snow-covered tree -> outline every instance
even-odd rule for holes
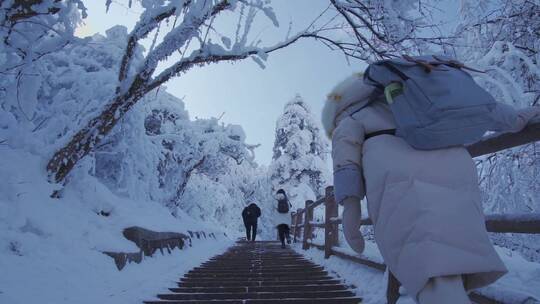
[[[181,219],[185,216],[212,223],[231,231],[242,228],[239,215],[246,202],[253,199],[260,203],[269,195],[263,180],[267,174],[254,162],[253,146],[245,143],[245,135],[241,127],[236,125],[224,125],[216,118],[191,120],[181,100],[169,94],[163,86],[152,94],[148,94],[123,117],[115,129],[81,163],[74,176],[80,180],[96,179],[116,195],[138,202],[158,203],[168,208],[171,214]],[[115,82],[128,36],[127,29],[122,26],[116,26],[106,31],[106,36],[97,34],[81,43],[73,43],[44,56],[31,65],[39,77],[33,86],[24,83],[25,92],[35,93],[35,104],[25,112],[31,115],[31,121],[23,117],[18,106],[10,106],[7,100],[0,109],[0,136],[2,148],[27,150],[44,161],[54,152],[54,147],[65,142],[73,130],[73,125],[83,124],[103,108],[104,102],[115,94]],[[135,65],[143,61],[142,50],[134,54]],[[16,87],[6,86],[7,96],[16,96]],[[57,195],[62,196],[63,192],[58,190]],[[109,206],[106,213],[113,209]]]
[[[178,1],[162,0],[159,1],[138,1],[143,10],[137,23],[129,35],[120,65],[117,79],[115,93],[102,110],[70,136],[70,140],[56,151],[47,164],[47,168],[51,181],[60,182],[64,179],[80,160],[92,152],[111,131],[127,112],[147,94],[158,88],[172,78],[187,72],[194,67],[225,61],[233,61],[251,58],[263,67],[268,54],[286,47],[302,38],[320,38],[327,25],[315,28],[313,23],[306,29],[294,34],[288,33],[284,40],[268,46],[262,46],[260,38],[250,43],[249,37],[254,20],[258,13],[263,13],[276,28],[279,24],[270,1],[256,0],[182,0]],[[238,18],[237,27],[230,33],[224,33],[216,26],[222,18],[230,21],[231,15]],[[140,47],[139,43],[151,34],[154,35],[150,49],[145,53],[142,61],[135,60],[135,55],[139,53]],[[170,30],[165,34],[160,34],[160,29],[172,23]],[[106,1],[107,8],[113,1]],[[133,1],[129,0],[130,8]]]
[[[67,47],[72,47],[82,42],[73,35],[76,27],[82,18],[86,17],[86,9],[80,0],[61,1],[57,0],[31,0],[27,1],[8,0],[0,2],[0,109],[5,110],[0,112],[0,143],[9,143],[13,139],[10,135],[16,134],[6,130],[24,126],[29,129],[37,128],[41,122],[37,114],[38,100],[38,90],[43,79],[38,62],[48,55],[56,53]]]
[[[324,194],[324,189],[330,182],[330,175],[327,162],[326,162],[329,150],[328,142],[322,133],[318,120],[314,117],[310,108],[303,100],[301,96],[297,95],[285,105],[283,114],[278,119],[276,123],[275,139],[272,162],[269,169],[274,192],[283,187],[295,208],[302,207],[306,199],[315,199]]]
[[[451,51],[458,56],[488,72],[484,74],[476,75],[479,83],[485,87],[501,102],[513,105],[518,108],[529,106],[538,106],[540,101],[540,2],[527,0],[511,1],[494,0],[480,1],[462,0],[461,21],[456,31],[459,34]],[[538,182],[540,175],[540,156],[536,142],[526,145],[494,153],[477,160],[483,197],[484,207],[487,213],[521,213],[540,212],[540,186]],[[528,259],[540,260],[539,237],[532,235],[508,234],[493,234],[492,237],[497,244],[521,251]]]
[[[124,117],[122,121],[96,149],[84,163],[93,161],[93,174],[117,194],[135,199],[158,202],[167,207],[174,216],[180,216],[185,213],[194,218],[217,224],[229,230],[239,230],[241,222],[238,217],[246,201],[257,195],[258,188],[254,185],[261,173],[254,161],[253,146],[246,144],[244,131],[238,125],[223,125],[217,118],[191,120],[182,101],[166,92],[166,88],[162,88],[155,93],[145,96],[142,103],[138,104]],[[107,32],[108,36],[104,42],[102,37],[95,37],[109,47],[127,39],[127,32],[117,27]],[[121,58],[111,58],[103,61],[118,64]],[[114,87],[108,92],[113,95]]]
[[[540,4],[536,1],[523,0],[510,2],[494,0],[480,2],[474,1],[463,1],[461,11],[462,20],[457,29],[459,35],[452,50],[457,56],[478,66],[487,73],[475,75],[479,83],[489,90],[499,102],[510,104],[518,108],[537,105],[540,99],[540,67],[538,54],[540,50]],[[539,156],[535,149],[536,143],[496,153],[483,158],[478,162],[481,175],[481,183],[486,199],[486,209],[490,212],[500,213],[509,212],[526,212],[539,210],[540,192],[536,181],[540,173]]]

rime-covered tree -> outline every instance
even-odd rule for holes
[[[62,183],[79,161],[94,151],[128,111],[147,94],[164,84],[173,77],[178,77],[195,67],[226,61],[235,61],[251,58],[263,67],[268,54],[287,47],[302,38],[311,38],[342,52],[348,57],[365,59],[385,57],[391,51],[401,51],[421,43],[441,42],[441,39],[426,39],[414,36],[416,29],[429,27],[428,17],[429,6],[422,2],[410,0],[397,2],[387,5],[388,1],[378,0],[366,5],[363,1],[332,0],[328,7],[304,29],[293,33],[290,26],[283,41],[265,46],[259,36],[251,41],[254,21],[258,13],[264,14],[275,27],[279,25],[270,0],[174,0],[146,1],[138,0],[143,10],[137,23],[128,36],[115,83],[115,94],[102,109],[100,113],[76,129],[65,144],[59,147],[46,165],[51,181]],[[140,53],[140,42],[152,36],[152,45],[138,64],[135,55]],[[230,17],[238,17],[237,26],[227,34],[221,26],[215,26]],[[414,11],[425,17],[419,22],[411,19]],[[350,34],[350,39],[343,39],[343,31]],[[170,25],[167,34],[159,33]],[[106,0],[107,9],[114,1]],[[129,6],[135,2],[126,0]],[[48,2],[61,2],[56,0],[48,0]],[[180,58],[172,56],[178,53]]]
[[[52,182],[62,182],[79,161],[95,150],[123,117],[129,111],[148,93],[157,89],[171,79],[187,72],[193,68],[224,61],[235,61],[251,58],[260,65],[264,67],[264,62],[269,54],[286,47],[303,38],[320,38],[326,25],[315,28],[313,23],[307,28],[294,34],[289,31],[283,40],[272,45],[262,46],[262,39],[250,37],[253,23],[258,13],[264,14],[275,27],[280,26],[270,1],[256,0],[177,0],[144,1],[138,0],[143,10],[137,23],[129,34],[119,67],[114,96],[108,100],[100,113],[82,125],[70,136],[70,140],[56,151],[47,164],[47,170]],[[153,37],[152,44],[140,62],[135,56],[140,53],[140,42],[151,35]],[[228,33],[219,25],[221,20],[237,16],[237,25]],[[170,27],[166,34],[159,33],[161,29]],[[113,1],[107,0],[107,10]],[[130,8],[134,1],[129,0],[128,4]],[[180,54],[179,58],[174,57],[175,54]]]
[[[329,149],[328,142],[321,132],[318,120],[314,117],[310,108],[303,100],[301,96],[297,95],[285,105],[283,114],[278,119],[276,123],[275,140],[273,151],[273,158],[269,169],[274,192],[281,187],[287,192],[292,203],[299,207],[307,199],[314,199],[324,193],[324,188],[329,184],[330,178],[329,170],[326,161]]]
[[[488,72],[475,75],[478,81],[492,93],[499,102],[510,104],[518,108],[538,105],[540,98],[540,69],[538,53],[540,49],[540,4],[536,1],[523,0],[511,2],[495,0],[481,2],[471,1],[463,1],[462,10],[462,21],[457,31],[463,33],[457,40],[454,49],[459,57],[474,63]],[[485,193],[487,211],[492,213],[517,212],[539,212],[540,188],[537,181],[540,176],[540,160],[535,143],[499,152],[479,160],[482,188]]]
[[[480,84],[489,90],[499,102],[510,104],[518,108],[540,105],[540,4],[536,1],[525,0],[511,1],[496,0],[478,1],[467,0],[462,2],[461,13],[461,21],[456,32],[459,33],[452,49],[458,57],[488,72],[475,75]],[[485,213],[540,213],[540,186],[538,182],[540,175],[540,156],[537,142],[491,154],[477,160]],[[538,236],[518,234],[494,234],[492,236],[496,244],[519,250],[529,259],[540,260],[540,245]]]
[[[40,122],[36,114],[36,109],[38,105],[38,89],[43,76],[36,63],[48,55],[57,53],[66,48],[75,47],[83,41],[74,36],[74,32],[81,19],[86,17],[86,9],[81,0],[6,0],[0,2],[0,108],[9,113],[9,117],[5,116],[0,117],[0,143],[6,143],[10,141],[7,135],[1,134],[7,129],[6,125],[11,121],[15,124],[19,123],[29,128],[36,127]]]
[[[403,50],[396,45],[427,41],[411,34],[419,26],[426,27],[426,22],[409,21],[410,12],[425,12],[427,8],[425,4],[410,0],[400,4],[387,5],[381,0],[365,5],[359,1],[332,0],[328,7],[306,28],[292,35],[290,27],[283,41],[262,47],[260,38],[250,42],[254,19],[261,12],[277,27],[278,21],[269,1],[253,0],[130,1],[126,1],[130,7],[135,2],[139,3],[143,10],[137,23],[130,33],[124,47],[116,81],[114,81],[115,93],[99,111],[68,135],[70,139],[60,146],[55,147],[56,151],[47,163],[47,168],[51,181],[62,182],[80,160],[94,151],[128,111],[147,94],[161,86],[173,77],[179,76],[195,67],[223,61],[235,61],[250,57],[262,66],[268,54],[286,47],[302,38],[316,39],[332,49],[341,50],[346,56],[358,58],[383,57],[390,50]],[[9,52],[0,57],[0,66],[7,61],[11,64],[0,70],[16,76],[12,85],[19,86],[25,77],[36,83],[31,69],[23,76],[19,68],[39,59],[45,55],[75,41],[72,34],[78,18],[72,18],[70,12],[79,9],[84,17],[86,13],[82,0],[43,0],[21,1],[1,1],[0,10],[0,37]],[[225,15],[238,17],[237,25],[232,33],[225,33],[216,25]],[[140,42],[153,36],[151,46],[145,54],[141,52]],[[56,36],[55,42],[47,38],[47,43],[40,45],[42,38]],[[351,40],[342,39],[344,31],[350,34]],[[174,53],[180,53],[179,59],[171,57]],[[105,0],[108,9],[113,1]],[[136,60],[141,53],[144,60]],[[396,18],[383,18],[389,15]]]
[[[235,220],[248,200],[263,201],[270,191],[264,188],[266,174],[254,163],[253,146],[245,143],[245,136],[241,127],[236,125],[224,125],[217,119],[190,119],[182,101],[168,93],[165,86],[152,94],[148,94],[124,116],[119,124],[80,164],[79,169],[73,172],[74,180],[80,183],[96,180],[117,196],[127,198],[134,202],[145,202],[158,208],[167,207],[170,213],[182,221],[184,216],[216,224],[229,230],[241,229],[241,220]],[[72,126],[83,124],[102,109],[105,101],[114,96],[117,73],[128,36],[127,28],[115,25],[103,35],[99,34],[86,38],[84,43],[71,43],[22,66],[20,103],[17,102],[17,88],[10,77],[0,78],[0,128],[0,148],[30,151],[44,160],[53,153],[55,147],[65,142],[72,131]],[[96,206],[114,214],[114,206],[97,202]],[[144,58],[142,52],[133,54],[134,63],[139,64]],[[66,192],[59,190],[54,193],[60,197]],[[10,52],[9,48],[1,47],[0,51]],[[27,76],[29,67],[35,72]],[[14,64],[8,61],[2,64]]]

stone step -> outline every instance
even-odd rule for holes
[[[209,259],[239,259],[243,258],[250,259],[263,259],[267,260],[274,259],[305,259],[305,257],[301,255],[272,255],[268,254],[254,255],[243,255],[233,254],[235,255],[219,256],[215,256]]]
[[[295,262],[293,263],[300,262],[311,262],[305,258],[270,258],[266,259],[254,258],[249,258],[245,257],[247,258],[234,259],[230,258],[222,258],[210,259],[207,261],[211,262],[215,262],[226,263],[224,262],[235,263],[243,264],[252,263],[274,263]]]
[[[292,252],[266,252],[247,254],[233,252],[229,252],[229,253],[213,256],[212,258],[233,258],[233,259],[242,257],[263,258],[267,259],[274,258],[301,258],[305,257],[303,255]]]
[[[209,267],[200,267],[192,269],[192,271],[203,272],[218,272],[222,273],[237,272],[267,272],[271,273],[276,272],[292,272],[305,271],[309,272],[316,271],[324,271],[324,268],[315,266],[315,267],[308,266],[302,267],[263,267],[253,266],[255,267],[235,268],[231,268]]]
[[[303,255],[290,250],[278,249],[280,250],[270,251],[269,250],[263,251],[255,251],[251,253],[247,253],[239,251],[233,251],[213,256],[213,257],[230,257],[234,258],[239,257],[261,257],[266,258],[283,256],[284,257],[303,257]],[[242,249],[245,250],[247,249]]]
[[[326,276],[329,274],[325,271],[308,271],[286,272],[227,272],[223,273],[217,272],[208,272],[190,271],[183,276],[189,278],[199,278],[203,277],[220,278],[228,278],[232,277],[236,278],[243,277],[249,278],[258,277],[298,277],[321,276]]]
[[[302,266],[284,266],[260,267],[254,266],[256,267],[244,267],[240,268],[230,267],[197,267],[192,269],[192,271],[203,272],[216,272],[227,273],[232,272],[230,273],[245,271],[251,271],[274,272],[283,272],[306,271],[322,271],[325,269],[319,266],[308,267]]]
[[[272,286],[250,287],[186,287],[170,288],[169,290],[176,293],[186,293],[190,292],[197,293],[201,293],[205,292],[210,293],[242,292],[274,292],[297,291],[324,291],[343,290],[347,290],[347,287],[341,284],[333,284],[331,285],[304,285],[282,286]]]
[[[247,304],[251,303],[256,304],[339,304],[360,303],[361,299],[352,292],[338,280],[330,277],[323,267],[316,264],[290,249],[281,249],[279,243],[252,243],[244,242],[238,244],[226,252],[213,257],[187,273],[177,283],[178,287],[168,289],[171,293],[158,294],[159,300],[144,302],[150,304],[181,303],[214,304],[231,304],[236,303]]]
[[[327,280],[332,278],[328,276],[320,275],[322,276],[305,276],[295,277],[291,276],[273,277],[230,277],[226,278],[222,277],[217,278],[215,277],[184,277],[179,280],[185,282],[198,282],[202,283],[209,282],[235,282],[239,284],[250,282],[263,282],[286,281],[297,281],[320,280]]]
[[[358,297],[342,297],[344,298],[322,299],[269,299],[247,300],[207,300],[209,301],[201,300],[190,300],[156,301],[145,301],[144,304],[357,304],[362,302],[362,299]]]
[[[315,276],[324,275],[328,275],[328,272],[321,270],[306,271],[304,272],[299,271],[279,272],[273,272],[257,270],[256,269],[251,271],[234,271],[236,272],[228,271],[223,272],[221,271],[195,271],[186,273],[184,276],[189,276],[193,277],[200,276],[225,277],[236,277],[240,276],[244,277],[255,276],[276,276],[280,277],[287,276],[312,275]]]
[[[276,247],[271,247],[273,248],[263,250],[259,249],[253,249],[247,250],[243,247],[238,249],[230,250],[224,253],[216,255],[217,256],[225,256],[233,254],[246,256],[251,255],[287,255],[302,256],[302,254],[300,254],[292,250],[288,249],[281,249],[279,245],[276,249]]]
[[[196,277],[184,277],[180,278],[180,281],[185,282],[236,282],[240,284],[250,282],[262,282],[285,281],[297,281],[320,280],[325,280],[332,279],[332,277],[326,275],[312,276],[286,276],[274,277],[270,276],[262,277],[241,277],[237,276],[224,278],[225,277],[214,277],[210,276]]]
[[[291,267],[295,268],[308,267],[322,267],[318,265],[310,262],[304,262],[298,263],[296,262],[292,263],[290,262],[286,263],[282,263],[278,265],[271,265],[267,263],[250,263],[252,262],[238,263],[233,265],[225,263],[217,262],[208,263],[210,262],[205,262],[196,268],[216,268],[233,269],[257,267],[270,268]]]
[[[251,257],[239,257],[233,258],[217,257],[215,258],[211,258],[207,261],[229,261],[233,262],[236,261],[240,262],[253,261],[259,260],[257,261],[275,261],[284,260],[303,261],[307,261],[310,260],[303,257],[273,257],[269,258]]]
[[[238,293],[183,293],[159,294],[157,298],[164,300],[218,300],[229,299],[234,300],[263,299],[290,299],[294,298],[301,299],[323,299],[341,297],[351,297],[355,295],[350,291],[344,290],[346,291],[323,291],[301,292],[262,292],[244,293],[246,292]]]
[[[306,261],[299,261],[293,262],[295,261],[277,262],[251,262],[247,261],[235,263],[229,263],[222,261],[215,261],[211,262],[205,262],[201,264],[201,267],[214,267],[212,266],[219,267],[251,267],[255,266],[268,267],[291,266],[318,266],[312,262]]]
[[[293,281],[251,281],[239,282],[207,281],[203,282],[199,281],[183,281],[176,283],[180,287],[235,287],[242,286],[246,287],[267,286],[288,286],[311,285],[332,285],[339,284],[341,281],[334,279],[329,279],[327,280],[315,280]]]

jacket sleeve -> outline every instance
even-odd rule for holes
[[[334,132],[332,140],[332,152],[334,176],[334,184],[335,198],[337,203],[342,204],[345,199],[350,197],[354,197],[360,200],[365,196],[365,191],[362,167],[362,147],[364,140],[365,133],[363,125],[358,121],[351,117],[345,117],[339,124]]]
[[[491,131],[502,132],[518,132],[522,130],[530,121],[540,118],[540,107],[537,106],[520,109],[516,109],[511,106],[506,104],[498,103],[497,105],[495,118],[496,126],[495,130]]]

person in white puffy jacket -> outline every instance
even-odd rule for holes
[[[360,201],[366,196],[369,215],[373,222],[376,242],[389,269],[416,301],[422,304],[456,304],[469,303],[468,291],[491,284],[508,271],[491,244],[485,227],[475,164],[465,147],[457,147],[427,151],[414,149],[401,138],[381,131],[396,128],[391,109],[372,86],[364,84],[362,74],[355,74],[338,85],[329,96],[323,110],[323,125],[327,133],[332,139],[332,152],[336,201],[344,206],[343,223],[345,238],[356,252],[364,251],[364,241],[360,232]],[[518,111],[517,119],[510,121],[500,121],[502,130],[516,131],[522,129],[531,118],[540,114],[540,107]]]
[[[275,210],[273,222],[278,232],[278,237],[281,242],[283,248],[285,248],[285,239],[290,245],[290,228],[289,224],[291,223],[291,209],[292,205],[289,201],[285,191],[283,189],[279,189],[276,193],[277,204]]]

